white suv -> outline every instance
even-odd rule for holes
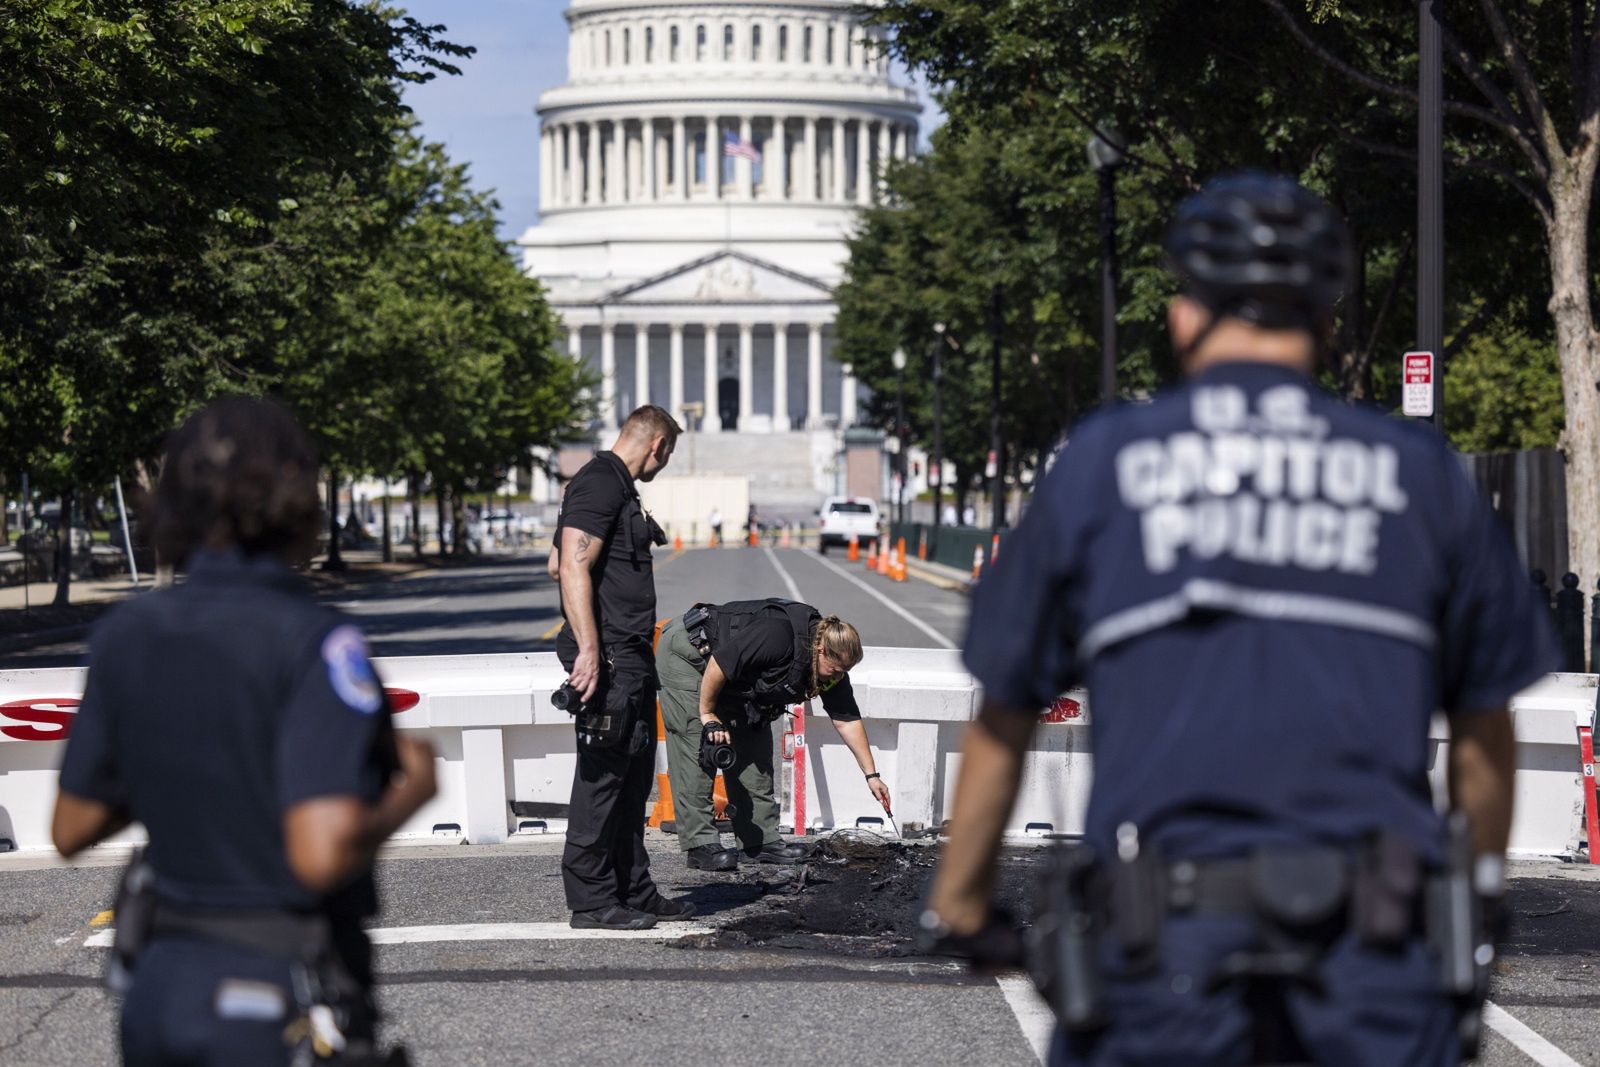
[[[830,497],[825,500],[819,513],[819,551],[824,554],[830,545],[847,545],[853,533],[862,547],[877,542],[879,534],[879,515],[876,503],[870,500],[845,497]]]

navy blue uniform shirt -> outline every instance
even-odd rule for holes
[[[1393,829],[1436,858],[1443,831],[1426,782],[1429,719],[1436,709],[1460,714],[1496,707],[1558,664],[1553,633],[1503,530],[1440,437],[1433,430],[1342,403],[1290,369],[1241,362],[1218,365],[1153,401],[1085,421],[1039,486],[1027,513],[976,590],[964,660],[991,698],[1033,713],[1073,683],[1087,685],[1091,698],[1095,769],[1086,830],[1091,843],[1110,850],[1119,824],[1132,821],[1172,859],[1236,855],[1259,843],[1351,842],[1380,827]]]
[[[62,790],[124,810],[146,827],[160,894],[175,903],[211,908],[282,908],[355,917],[374,913],[377,903],[369,874],[327,898],[318,898],[295,880],[286,861],[283,830],[284,812],[301,801],[324,796],[352,796],[374,802],[397,766],[388,703],[368,658],[361,633],[336,613],[315,603],[303,580],[276,559],[207,552],[193,558],[186,582],[133,599],[109,613],[93,634],[85,693],[74,722],[60,776]]]

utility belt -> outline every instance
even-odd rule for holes
[[[293,1043],[292,1067],[316,1064],[343,1067],[404,1067],[410,1061],[402,1046],[381,1053],[369,1038],[374,1016],[369,990],[355,980],[334,949],[331,922],[327,916],[299,914],[280,910],[242,911],[206,911],[176,906],[157,897],[154,869],[142,851],[135,853],[123,875],[115,905],[116,924],[113,949],[104,982],[112,992],[124,994],[130,989],[139,959],[152,941],[179,936],[196,939],[289,961],[291,985],[299,1015],[285,1031],[285,1041]]]
[[[710,658],[711,650],[709,628],[713,618],[706,606],[702,604],[696,604],[682,616],[682,624],[686,635],[690,643],[702,657]]]
[[[1464,1058],[1474,1058],[1481,1038],[1481,1011],[1494,954],[1491,908],[1485,907],[1473,884],[1473,854],[1464,819],[1452,819],[1448,865],[1442,870],[1428,870],[1408,842],[1385,833],[1351,849],[1317,847],[1265,849],[1242,859],[1166,862],[1154,848],[1141,847],[1131,825],[1119,830],[1118,856],[1103,862],[1087,845],[1063,845],[1054,850],[1029,939],[1028,970],[1064,1029],[1089,1032],[1106,1024],[1104,988],[1108,963],[1120,978],[1137,979],[1157,969],[1166,919],[1182,915],[1227,914],[1252,918],[1258,935],[1254,947],[1227,956],[1211,975],[1195,976],[1204,993],[1238,982],[1277,982],[1321,990],[1320,963],[1336,940],[1352,934],[1364,948],[1396,948],[1425,937],[1439,964],[1440,992],[1455,1003]]]

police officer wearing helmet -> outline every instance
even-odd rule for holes
[[[1536,604],[1505,534],[1434,430],[1339,402],[1311,378],[1352,261],[1344,222],[1321,200],[1288,178],[1249,173],[1216,179],[1178,209],[1167,247],[1184,292],[1172,301],[1168,321],[1187,382],[1153,400],[1085,421],[1056,461],[996,565],[976,591],[964,658],[985,689],[985,703],[966,737],[949,841],[922,924],[944,950],[999,960],[1016,945],[989,906],[996,856],[1040,709],[1069,685],[1084,683],[1093,697],[1095,770],[1082,851],[1066,851],[1034,936],[1046,962],[1035,970],[1061,1021],[1051,1062],[1088,1064],[1293,1062],[1446,1065],[1457,1061],[1483,991],[1488,938],[1470,924],[1472,892],[1491,898],[1502,891],[1514,767],[1509,698],[1557,664],[1547,614]],[[1430,715],[1441,708],[1450,718],[1450,819],[1434,811],[1428,780]]]
[[[651,877],[643,839],[646,803],[652,783],[656,740],[652,713],[657,682],[652,651],[656,606],[651,550],[667,541],[663,532],[643,510],[635,482],[651,480],[668,464],[681,428],[665,409],[647,404],[629,414],[611,451],[600,451],[570,482],[564,495],[550,569],[558,575],[565,626],[557,639],[556,654],[569,673],[567,710],[575,715],[577,760],[562,867],[564,887],[574,929],[647,929],[659,921],[684,920],[695,914],[692,902],[662,898]]]
[[[725,778],[734,832],[747,859],[763,863],[791,863],[806,856],[803,846],[783,843],[778,831],[778,806],[774,799],[772,722],[789,708],[819,696],[836,730],[855,758],[873,795],[889,814],[890,794],[877,770],[848,675],[864,654],[856,628],[834,616],[824,617],[811,605],[777,598],[715,605],[698,604],[663,628],[656,655],[661,685],[661,711],[668,738],[668,759],[679,842],[689,868],[728,870],[738,867],[739,850],[723,848],[713,818],[712,782],[719,769]]]
[[[318,604],[294,569],[314,551],[320,521],[316,457],[303,432],[282,409],[266,401],[236,398],[216,402],[189,419],[170,439],[148,518],[158,556],[186,573],[186,580],[119,605],[94,630],[85,691],[63,759],[52,830],[55,846],[68,858],[136,821],[148,830],[149,846],[129,867],[117,904],[116,987],[126,992],[121,1029],[122,1056],[129,1065],[404,1062],[374,1051],[371,950],[361,924],[378,911],[371,866],[376,848],[434,794],[433,751],[427,743],[397,735],[361,633],[337,613]]]

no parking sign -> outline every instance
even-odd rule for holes
[[[1403,358],[1403,384],[1402,407],[1405,416],[1430,417],[1434,414],[1434,387],[1435,357],[1432,352],[1407,352]]]

